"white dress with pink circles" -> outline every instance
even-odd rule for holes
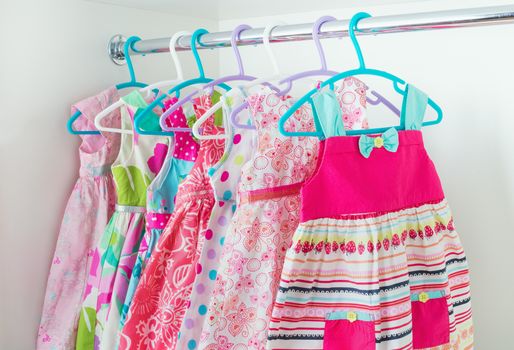
[[[251,157],[256,145],[257,132],[255,130],[241,129],[234,132],[226,131],[230,136],[226,142],[224,154],[219,163],[209,170],[209,174],[214,190],[216,201],[213,208],[205,235],[204,245],[198,263],[189,306],[187,310],[181,327],[179,340],[176,349],[196,349],[200,341],[201,330],[206,313],[210,295],[213,290],[222,251],[226,234],[237,207],[237,191],[241,175],[241,168]],[[245,110],[239,116],[240,120],[248,119],[249,112]],[[224,114],[229,115],[231,111],[230,106],[225,106]],[[237,103],[234,99],[230,103]]]

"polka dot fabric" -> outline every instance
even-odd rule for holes
[[[210,169],[211,182],[215,190],[216,202],[212,211],[207,230],[204,234],[205,238],[203,249],[196,269],[197,273],[193,287],[189,305],[180,332],[180,337],[176,349],[197,349],[204,319],[208,310],[209,298],[214,286],[214,282],[217,277],[217,271],[223,247],[224,237],[236,209],[236,193],[241,174],[241,168],[244,162],[249,160],[255,146],[257,134],[254,130],[241,129],[236,132],[227,143],[227,148],[224,155],[218,165]]]
[[[175,132],[175,137],[174,158],[190,161],[195,161],[200,146],[198,142],[195,140],[190,132]],[[188,127],[188,120],[183,109],[179,108],[168,117],[165,122],[168,127]],[[164,109],[167,109],[179,100],[175,97],[174,97],[164,102]],[[188,114],[192,114],[187,112],[186,112]]]

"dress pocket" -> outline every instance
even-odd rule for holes
[[[448,344],[450,340],[449,323],[449,315],[447,301],[444,291],[431,291],[411,295],[412,309],[412,329],[413,345],[414,349],[423,349]]]
[[[375,339],[375,328],[373,320],[369,314],[359,312],[343,311],[329,313],[326,317],[324,331],[323,350],[376,350]]]

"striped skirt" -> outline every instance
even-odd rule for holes
[[[301,223],[294,236],[292,245],[288,250],[269,329],[267,349],[330,349],[347,350],[396,349],[472,349],[473,341],[468,266],[447,202],[444,200],[387,213],[342,216],[338,218],[318,218]]]

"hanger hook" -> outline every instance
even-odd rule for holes
[[[274,72],[275,75],[279,75],[280,71],[277,60],[273,52],[270,44],[271,34],[274,29],[278,26],[281,25],[285,25],[285,22],[281,21],[274,21],[266,25],[266,26],[263,32],[263,43],[267,53],[268,57],[272,64]]]
[[[231,41],[231,45],[236,58],[237,63],[239,68],[239,75],[244,75],[244,68],[242,62],[241,56],[239,50],[237,46],[237,40],[239,40],[241,33],[245,30],[251,29],[250,25],[242,24],[236,27],[232,32]]]
[[[350,37],[355,50],[359,61],[360,69],[364,69],[365,65],[361,49],[355,34],[355,30],[359,31],[358,30],[357,26],[359,21],[365,18],[368,18],[372,16],[368,13],[364,12],[358,12],[350,20],[348,33]]]
[[[134,43],[141,40],[141,38],[137,36],[132,36],[127,39],[127,40],[124,45],[124,55],[127,63],[128,71],[129,69],[130,81],[131,83],[135,83],[136,79],[132,61],[129,50],[131,49],[135,52],[134,46],[133,48]]]
[[[198,69],[200,78],[205,78],[205,75],[202,63],[196,46],[197,42],[200,46],[202,45],[200,42],[200,37],[205,34],[209,33],[206,29],[202,28],[201,28],[194,31],[191,38],[191,50],[195,59]]]
[[[183,77],[183,70],[177,54],[176,47],[180,38],[187,35],[191,35],[191,33],[187,31],[181,31],[177,32],[172,36],[170,40],[169,47],[170,53],[174,62],[176,72],[177,76],[177,80],[184,80]]]
[[[327,65],[325,56],[322,45],[321,44],[319,36],[320,32],[320,29],[323,24],[327,22],[336,20],[337,19],[331,16],[322,16],[314,22],[312,32],[312,36],[315,43],[318,54],[319,55],[322,67],[322,70],[327,70]]]

